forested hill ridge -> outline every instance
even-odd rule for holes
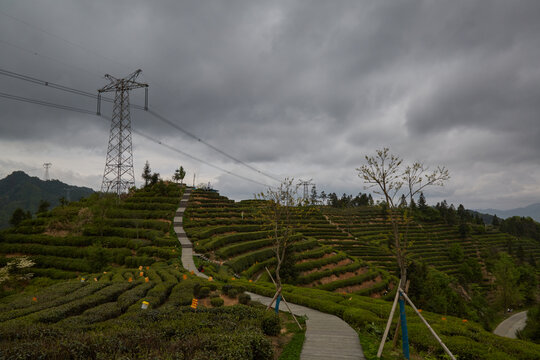
[[[540,221],[540,203],[535,203],[524,207],[506,210],[494,209],[481,209],[476,211],[484,214],[495,215],[500,218],[507,218],[516,216],[523,217],[530,217],[536,221]]]
[[[92,189],[85,187],[80,187],[66,184],[58,180],[43,181],[37,177],[32,177],[21,171],[15,171],[0,181],[0,229],[5,228],[9,226],[9,221],[14,211],[19,208],[26,212],[28,211],[33,214],[36,212],[41,201],[46,201],[52,208],[59,205],[61,197],[68,201],[76,201],[93,193]]]

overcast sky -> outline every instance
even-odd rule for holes
[[[445,187],[427,190],[427,202],[433,204],[442,199],[471,208],[514,208],[540,201],[540,2],[536,0],[370,1],[177,1],[110,0],[76,1],[50,0],[0,0],[0,68],[91,92],[108,84],[104,74],[122,77],[140,68],[143,72],[139,80],[149,84],[150,108],[216,147],[277,178],[313,179],[319,191],[357,193],[366,191],[356,170],[375,150],[386,146],[409,162],[420,160],[430,166],[445,165],[453,176]],[[43,178],[43,163],[51,162],[50,176],[72,184],[101,188],[110,124],[102,118],[0,98],[0,178],[18,169]],[[133,139],[136,181],[141,184],[140,175],[145,162],[167,179],[179,165],[186,167],[188,182],[209,182],[223,194],[236,199],[249,198],[265,187],[224,173],[134,134]],[[189,154],[260,183],[275,185],[275,181],[232,161],[145,112],[132,109],[132,128]],[[96,101],[0,75],[0,92],[53,102],[95,111]],[[132,103],[143,103],[143,89],[131,93]],[[112,108],[104,104],[102,111],[110,117]]]

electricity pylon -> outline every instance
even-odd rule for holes
[[[136,82],[135,80],[142,71],[140,69],[122,79],[118,79],[108,74],[104,76],[110,81],[110,84],[98,90],[98,115],[100,110],[101,93],[115,91],[115,96],[109,140],[106,161],[102,184],[101,188],[101,192],[112,192],[120,196],[121,193],[126,192],[135,185],[135,181],[133,165],[132,142],[129,96],[129,91],[138,88],[145,87],[145,110],[147,110],[148,92],[148,84]]]
[[[49,175],[49,169],[52,165],[52,163],[44,163],[43,166],[45,169],[44,180],[46,181],[50,180]]]
[[[306,180],[308,181],[299,180],[299,185],[302,186],[303,186],[303,197],[304,201],[307,201],[309,197],[309,193],[308,189],[309,185],[315,185],[311,182],[312,180],[313,179]]]

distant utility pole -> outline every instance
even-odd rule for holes
[[[49,169],[52,165],[52,163],[44,163],[43,166],[45,169],[44,180],[46,181],[50,180],[49,175]]]
[[[118,79],[108,74],[104,76],[110,81],[110,84],[98,90],[98,115],[100,115],[101,94],[105,92],[115,92],[115,96],[110,134],[105,167],[101,189],[101,192],[109,192],[116,193],[119,197],[122,192],[127,192],[131,187],[135,186],[135,181],[133,163],[131,126],[129,96],[129,91],[138,88],[145,88],[145,110],[148,110],[148,84],[136,82],[135,80],[143,70],[139,69],[126,77]]]
[[[306,180],[308,181],[299,180],[299,185],[302,186],[303,186],[303,198],[306,202],[309,198],[309,194],[308,187],[311,185],[316,185],[310,181],[312,181],[312,179]]]

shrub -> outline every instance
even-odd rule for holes
[[[199,291],[198,298],[201,299],[208,297],[210,293],[210,288],[205,286],[203,287],[201,287]]]
[[[234,288],[233,288],[229,290],[228,291],[227,295],[231,298],[236,298],[238,294],[238,290]]]
[[[233,286],[228,284],[226,284],[222,286],[222,290],[221,290],[223,294],[228,295],[228,291],[233,288]]]
[[[210,302],[213,307],[219,307],[223,306],[224,302],[224,300],[222,298],[218,297],[215,297],[211,298]]]
[[[276,336],[280,334],[281,328],[280,320],[277,314],[276,314],[272,312],[267,312],[264,316],[261,325],[262,331],[267,335],[272,336]]]
[[[240,304],[248,305],[251,300],[251,296],[250,295],[245,293],[242,293],[238,295],[238,300]]]

